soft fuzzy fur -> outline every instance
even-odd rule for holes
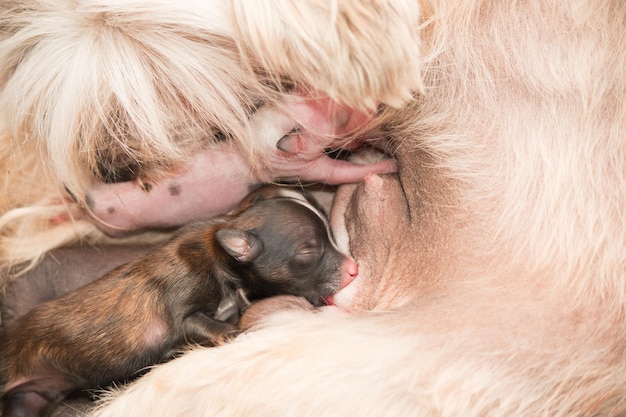
[[[364,183],[340,189],[333,212],[333,229],[350,247],[360,266],[360,277],[336,298],[349,313],[328,309],[315,313],[283,313],[230,345],[215,349],[197,349],[154,370],[133,385],[110,395],[96,416],[282,415],[515,416],[616,416],[626,414],[626,223],[626,5],[620,1],[482,1],[440,0],[372,2],[367,1],[235,2],[225,23],[214,21],[215,15],[198,6],[149,0],[150,7],[138,10],[136,1],[124,2],[116,15],[157,29],[142,34],[161,48],[178,36],[219,55],[234,46],[230,71],[212,74],[225,99],[265,97],[258,80],[302,84],[356,107],[378,102],[400,107],[408,90],[422,88],[413,101],[399,110],[384,105],[370,127],[370,135],[391,138],[401,168],[398,177],[368,177]],[[97,148],[98,140],[70,138],[63,154],[51,119],[37,106],[18,114],[19,79],[5,64],[3,72],[2,115],[7,139],[3,140],[3,161],[20,151],[23,155],[6,178],[7,207],[28,212],[35,203],[44,208],[54,199],[53,186],[39,180],[30,199],[15,190],[43,174],[60,190],[62,183],[80,185],[79,154]],[[180,120],[181,100],[203,107],[203,89],[197,85],[168,96],[146,129]],[[136,153],[143,163],[184,158],[187,147],[165,141],[165,149],[156,141]],[[210,123],[232,128],[247,110],[234,103],[212,114]],[[44,1],[31,8],[16,9],[7,24],[12,34],[38,16]],[[11,49],[19,37],[13,34],[0,43],[1,62],[25,62],[24,47]],[[48,106],[64,97],[34,81]],[[3,236],[28,239],[32,230],[10,226]],[[56,166],[40,167],[38,151],[45,162],[55,155],[65,156]],[[172,75],[191,75],[181,85],[201,79],[178,68]],[[45,75],[55,68],[33,60]],[[214,35],[226,32],[224,43],[215,43]],[[85,108],[105,105],[100,96]],[[252,150],[254,142],[232,133]],[[17,259],[4,244],[5,259]],[[55,6],[63,16],[72,14]],[[124,68],[119,61],[109,68]]]

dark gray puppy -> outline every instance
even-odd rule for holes
[[[1,335],[0,390],[3,394],[5,417],[46,415],[68,394],[77,389],[94,388],[131,377],[149,366],[169,359],[184,346],[191,343],[209,346],[219,345],[237,334],[236,323],[244,302],[282,294],[301,296],[314,305],[320,305],[356,275],[358,270],[353,260],[339,251],[333,241],[327,221],[322,212],[300,192],[270,188],[257,191],[243,201],[239,208],[226,215],[185,226],[167,242],[155,248],[142,258],[119,267],[94,282],[54,300],[41,304],[8,326]]]

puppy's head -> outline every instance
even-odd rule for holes
[[[338,290],[354,278],[359,270],[353,260],[339,251],[332,237],[328,223],[318,210],[304,199],[285,197],[279,197],[260,200],[237,215],[215,235],[220,244],[236,261],[237,275],[243,277],[250,299],[256,299],[285,294],[304,297],[313,305],[322,305]]]

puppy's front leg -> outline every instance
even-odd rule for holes
[[[218,346],[227,343],[236,337],[240,332],[237,327],[229,323],[216,320],[201,312],[197,312],[184,319],[182,326],[182,339],[181,344],[196,343],[205,346]]]

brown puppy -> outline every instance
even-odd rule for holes
[[[60,298],[40,305],[8,327],[2,336],[2,390],[4,394],[4,416],[46,415],[54,405],[75,389],[96,387],[132,376],[147,367],[171,358],[175,351],[190,343],[212,346],[221,344],[235,335],[240,310],[247,298],[253,300],[280,294],[299,295],[315,305],[323,305],[325,300],[356,275],[357,265],[335,247],[325,216],[301,193],[284,190],[261,190],[244,201],[240,208],[227,215],[190,225],[182,229],[170,240],[139,260],[120,266],[100,279]]]

